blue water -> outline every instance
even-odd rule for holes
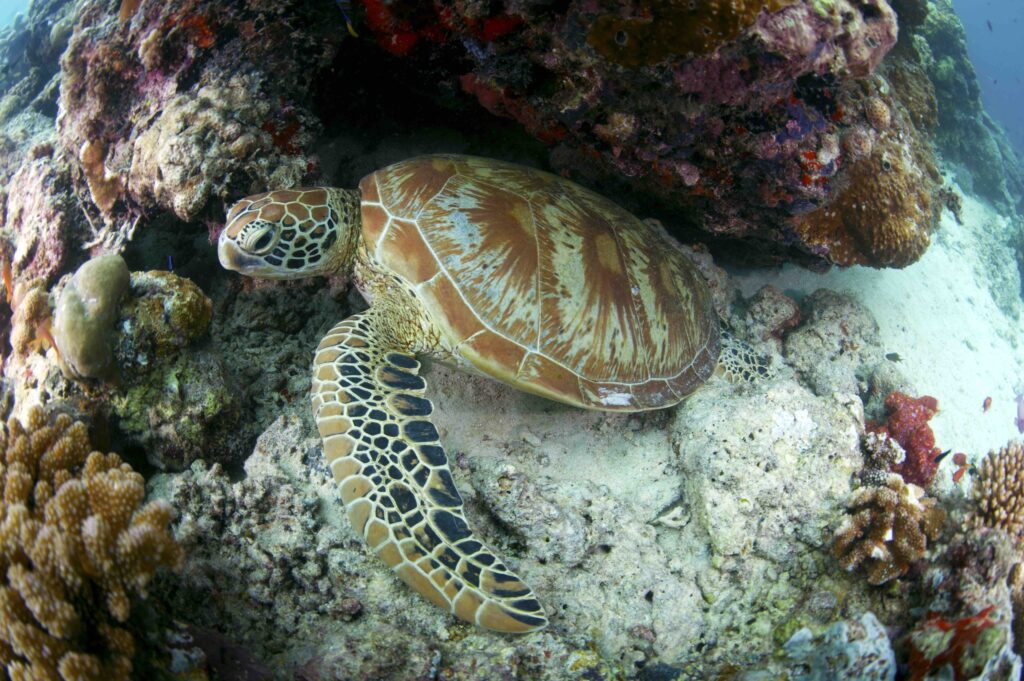
[[[1019,153],[1024,155],[1024,38],[1024,0],[953,0],[953,4],[966,30],[969,54],[977,73],[985,108],[1007,131]]]
[[[25,11],[29,4],[29,0],[0,0],[0,29],[10,24],[17,13]]]

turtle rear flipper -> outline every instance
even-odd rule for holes
[[[320,343],[314,361],[312,396],[315,418],[322,437],[326,459],[337,482],[353,528],[405,583],[433,602],[472,624],[504,632],[525,633],[546,626],[547,620],[531,589],[470,531],[436,429],[429,419],[433,405],[424,397],[425,381],[418,375],[419,363],[411,354],[382,339],[393,338],[384,315],[371,310],[338,323]]]

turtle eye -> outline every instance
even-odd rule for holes
[[[262,225],[254,229],[249,231],[239,239],[239,245],[248,252],[255,254],[263,254],[268,252],[272,249],[276,242],[277,230],[271,225]]]

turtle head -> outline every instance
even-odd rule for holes
[[[228,212],[227,222],[218,240],[218,257],[223,267],[248,276],[275,279],[289,279],[344,273],[351,267],[359,228],[359,196],[357,192],[328,188],[306,188],[273,191],[248,197],[237,202]]]

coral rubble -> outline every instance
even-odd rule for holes
[[[935,500],[924,496],[924,491],[915,485],[905,483],[901,477],[892,473],[883,485],[861,487],[855,491],[848,502],[849,516],[836,534],[832,550],[844,569],[853,570],[862,566],[866,569],[868,582],[875,585],[882,584],[905,573],[911,563],[923,557],[929,539],[936,539],[945,518],[945,511],[938,507]]]
[[[175,511],[163,500],[141,505],[145,490],[142,477],[116,455],[91,452],[85,426],[63,414],[49,419],[40,408],[32,409],[25,424],[10,418],[0,441],[3,450],[2,501],[0,505],[0,571],[4,576],[0,591],[0,661],[10,678],[112,681],[130,679],[135,642],[127,627],[133,597],[145,596],[149,584],[159,567],[181,568],[183,552],[167,529]]]

